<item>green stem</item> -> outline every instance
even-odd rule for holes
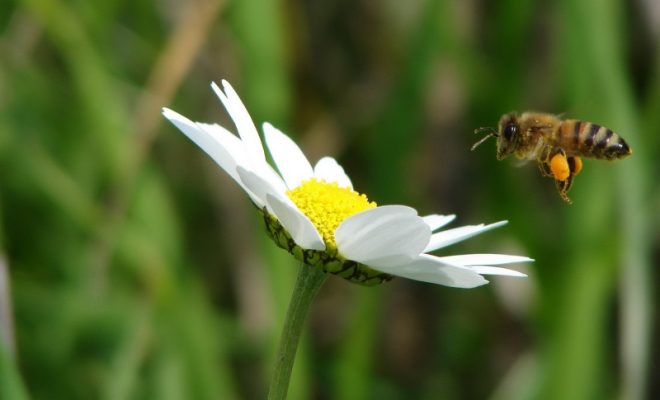
[[[293,365],[304,321],[314,298],[327,276],[322,269],[302,264],[298,274],[290,303],[288,308],[276,357],[274,372],[271,381],[268,396],[268,400],[282,400],[286,398]]]

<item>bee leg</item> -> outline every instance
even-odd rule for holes
[[[542,175],[542,176],[549,177],[553,177],[553,174],[550,165],[551,164],[547,161],[539,161],[538,164],[539,169]]]
[[[541,174],[545,177],[554,177],[551,167],[550,161],[553,154],[553,149],[551,146],[545,145],[537,159],[537,164]]]
[[[560,195],[562,199],[570,204],[571,200],[568,198],[567,194],[571,187],[573,182],[574,177],[581,171],[582,167],[582,160],[578,157],[566,157],[569,169],[569,176],[564,180],[555,180]]]
[[[571,187],[573,182],[573,179],[574,175],[570,175],[567,179],[562,181],[558,180],[555,180],[556,185],[560,195],[563,200],[570,204],[573,202],[570,199],[567,195],[567,194]]]
[[[562,199],[570,204],[571,202],[567,194],[572,184],[574,175],[581,169],[581,160],[576,157],[566,157],[565,153],[561,148],[550,158],[549,167],[554,178],[557,188]]]

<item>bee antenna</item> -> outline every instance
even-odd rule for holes
[[[492,134],[495,136],[497,136],[497,131],[492,127],[482,127],[475,129],[474,132],[476,134],[482,133],[488,131],[488,133]]]
[[[476,129],[475,129],[474,133],[476,134],[488,131],[487,135],[485,136],[477,142],[471,147],[471,151],[473,151],[480,145],[484,142],[491,137],[497,137],[498,135],[497,131],[494,128],[490,127],[481,127]]]

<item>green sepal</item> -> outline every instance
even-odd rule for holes
[[[269,214],[265,208],[261,210],[263,215],[267,233],[277,246],[287,251],[291,254],[298,260],[308,265],[323,269],[325,272],[337,275],[351,282],[366,286],[374,286],[393,279],[392,275],[380,272],[370,268],[363,264],[351,260],[347,260],[343,258],[338,254],[336,249],[328,248],[324,251],[310,250],[306,250],[297,245],[288,233],[282,226],[276,218]]]

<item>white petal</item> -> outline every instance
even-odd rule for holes
[[[228,132],[224,133],[217,129],[222,127],[213,128],[209,128],[211,125],[193,122],[181,115],[167,108],[162,108],[162,114],[208,155],[244,189],[255,203],[259,206],[263,206],[265,203],[256,197],[242,182],[237,172],[237,166],[245,164],[245,154],[238,138]]]
[[[483,265],[496,265],[529,262],[533,262],[534,260],[528,257],[508,255],[496,254],[469,254],[465,255],[438,257],[443,261],[451,264],[468,266]]]
[[[501,226],[507,223],[507,221],[501,221],[499,222],[487,225],[479,224],[481,225],[473,225],[460,227],[435,233],[431,237],[429,244],[424,251],[427,252],[433,251],[450,245],[490,230]]]
[[[287,231],[298,245],[304,249],[325,250],[325,245],[322,238],[310,220],[302,213],[297,208],[293,203],[284,201],[277,197],[267,194],[267,201],[274,214],[282,225]]]
[[[207,154],[226,172],[240,184],[240,180],[236,171],[236,166],[239,164],[236,158],[242,158],[242,154],[243,150],[236,151],[236,142],[232,143],[231,139],[224,141],[206,131],[202,124],[193,122],[187,118],[180,114],[167,108],[162,108],[163,116],[166,118]]]
[[[246,108],[233,88],[226,80],[222,81],[224,93],[214,82],[210,85],[227,110],[236,126],[239,134],[245,147],[245,151],[249,158],[256,162],[266,162],[264,151],[258,132]]]
[[[255,195],[259,201],[258,206],[263,207],[264,205],[268,206],[267,199],[267,195],[271,195],[279,198],[286,202],[285,197],[283,193],[268,180],[262,176],[241,166],[237,166],[237,171],[240,179],[247,189]],[[269,207],[267,207],[269,212],[273,213],[273,210]]]
[[[468,268],[480,274],[487,275],[497,275],[517,277],[527,277],[527,275],[518,271],[513,270],[499,267],[487,266],[471,266],[466,268]]]
[[[346,258],[369,265],[386,267],[408,263],[421,253],[430,237],[430,229],[417,214],[416,210],[406,206],[390,205],[367,210],[349,217],[340,224],[335,233],[335,237],[339,253]]]
[[[277,192],[283,195],[288,189],[285,183],[280,176],[274,169],[270,164],[258,162],[259,163],[254,163],[249,168],[245,168],[251,170],[258,175],[263,179],[267,180],[271,186],[275,188]]]
[[[206,132],[199,126],[185,117],[167,108],[162,108],[162,115],[171,122],[191,140],[206,153],[224,170],[233,178],[240,182],[236,170],[237,163],[234,154],[213,136]]]
[[[320,180],[322,179],[328,182],[336,182],[341,187],[353,189],[352,183],[350,179],[346,174],[343,169],[333,157],[322,157],[316,164],[314,168],[314,176]]]
[[[469,268],[448,264],[441,261],[436,257],[428,255],[422,255],[411,263],[403,266],[390,268],[374,267],[374,269],[387,273],[415,280],[459,288],[472,288],[486,284],[489,282],[475,271]]]
[[[453,215],[443,215],[433,214],[422,217],[425,223],[429,226],[432,231],[434,231],[446,225],[455,219],[456,215],[452,214]]]
[[[298,186],[305,180],[310,179],[313,175],[313,170],[311,165],[301,150],[295,142],[286,135],[268,123],[263,123],[265,139],[271,155],[278,169],[288,188],[292,189]]]
[[[204,132],[213,137],[214,140],[222,145],[236,162],[237,165],[245,166],[249,164],[249,160],[246,158],[244,147],[241,141],[238,137],[221,126],[217,124],[210,124],[198,122],[194,123]]]

